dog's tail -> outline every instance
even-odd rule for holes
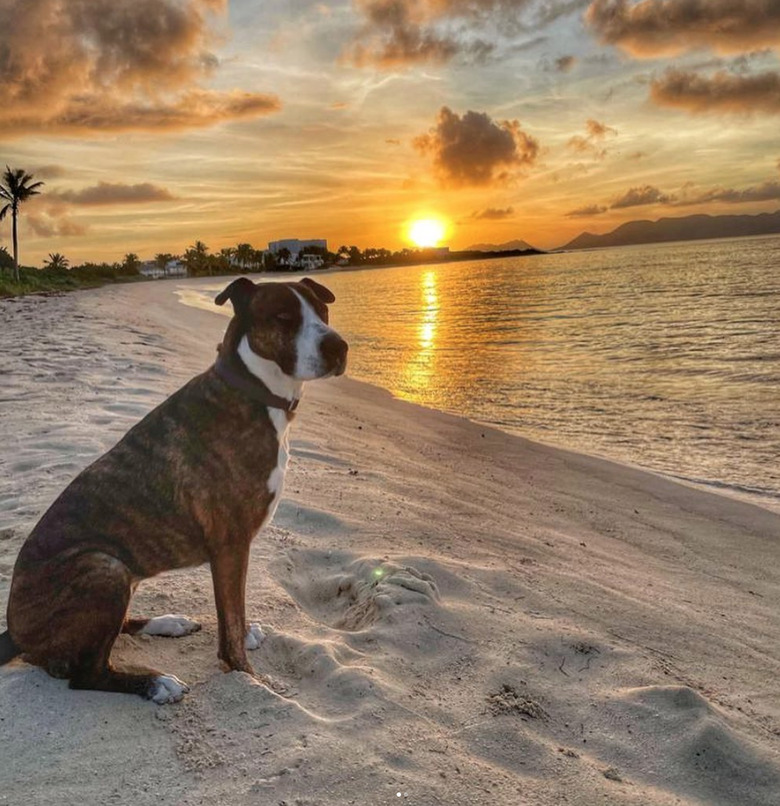
[[[0,667],[19,655],[21,650],[15,644],[8,631],[6,631],[0,634]]]

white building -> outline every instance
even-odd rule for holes
[[[276,256],[282,249],[286,249],[290,252],[291,260],[295,261],[302,250],[306,247],[317,247],[327,251],[327,240],[323,239],[312,239],[308,240],[292,239],[285,239],[276,241],[269,242],[269,250]]]
[[[145,277],[153,279],[159,279],[167,277],[187,277],[187,268],[180,260],[172,260],[166,264],[164,270],[154,261],[146,261],[141,264],[139,268],[139,274]]]

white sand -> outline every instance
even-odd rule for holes
[[[121,636],[114,654],[119,662],[153,665],[184,678],[193,689],[180,705],[160,707],[131,696],[69,691],[66,684],[18,661],[0,669],[0,804],[250,804],[298,806],[414,804],[670,804],[780,805],[780,516],[752,505],[703,492],[624,466],[541,446],[446,415],[394,400],[383,390],[345,379],[310,385],[292,434],[293,456],[283,501],[272,524],[254,543],[246,608],[269,634],[251,660],[275,684],[273,692],[243,673],[221,674],[216,660],[216,619],[207,567],[144,582],[131,608],[136,615],[183,612],[203,622],[203,631],[181,639]],[[0,362],[4,372],[0,406],[0,610],[3,614],[15,555],[31,526],[76,472],[117,440],[135,420],[212,361],[226,319],[178,304],[173,280],[52,297],[0,302]]]

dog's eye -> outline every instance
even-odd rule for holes
[[[292,321],[293,317],[291,313],[287,312],[277,312],[274,318],[279,321],[284,322],[288,322]]]

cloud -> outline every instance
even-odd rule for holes
[[[63,166],[52,164],[33,167],[29,172],[38,180],[61,178],[67,173],[67,169]]]
[[[432,158],[434,169],[443,185],[452,187],[475,186],[485,186],[506,181],[512,174],[514,169],[532,165],[539,152],[539,142],[522,130],[518,120],[495,122],[485,113],[467,111],[462,117],[443,106],[438,115],[436,126],[427,133],[414,139],[413,144],[419,152]]]
[[[485,55],[492,49],[491,45],[474,40],[469,44],[455,35],[437,30],[435,23],[450,16],[459,17],[458,3],[440,2],[430,4],[413,0],[356,0],[355,4],[358,11],[364,17],[365,23],[347,54],[347,59],[359,67],[372,66],[388,69],[426,62],[443,63],[470,49],[476,55]]]
[[[270,95],[236,91],[225,93],[201,89],[200,84],[215,72],[219,61],[208,50],[216,23],[216,14],[226,8],[225,0],[1,0],[0,13],[0,137],[36,133],[99,133],[103,126],[110,132],[138,129],[154,131],[208,125],[225,120],[267,114],[280,108],[278,99]]]
[[[667,204],[673,201],[673,197],[665,194],[656,187],[649,185],[645,185],[631,188],[621,195],[613,200],[610,205],[610,209],[620,209],[651,204]]]
[[[360,67],[370,66],[385,69],[395,69],[423,63],[445,63],[457,58],[480,61],[493,54],[501,37],[539,28],[554,22],[557,18],[584,6],[587,0],[353,0],[353,5],[364,22],[345,55],[346,60]]]
[[[84,188],[77,191],[56,191],[51,194],[61,201],[72,204],[81,205],[105,205],[167,201],[175,198],[167,189],[148,183],[131,185],[120,183],[99,182],[96,186]]]
[[[594,119],[588,119],[585,124],[586,132],[585,136],[579,135],[575,135],[570,138],[566,145],[568,149],[578,154],[589,154],[599,160],[604,159],[607,153],[607,149],[603,147],[602,143],[609,136],[617,136],[617,130],[609,126]]]
[[[604,213],[608,208],[601,205],[589,205],[571,211],[565,214],[568,217],[588,217]]]
[[[555,67],[558,72],[569,72],[574,66],[577,60],[573,55],[564,55],[555,60]]]
[[[636,3],[625,0],[593,0],[585,15],[586,24],[594,30],[602,43],[615,45],[636,58],[650,58],[673,55],[698,49],[707,48],[724,54],[741,53],[765,47],[780,47],[780,4],[774,0],[644,0]]]
[[[774,180],[767,180],[760,184],[740,190],[720,187],[713,188],[693,193],[686,193],[674,202],[677,206],[711,203],[711,202],[744,203],[780,200],[780,181]]]
[[[84,235],[88,230],[87,226],[73,220],[65,215],[56,215],[49,211],[34,212],[28,213],[23,220],[36,236],[45,238],[60,237],[71,237]]]
[[[651,82],[650,98],[658,105],[679,108],[695,114],[714,112],[744,114],[748,115],[756,113],[771,114],[780,114],[780,72],[772,71],[751,75],[737,75],[721,71],[709,77],[677,69],[670,69],[659,78]]]
[[[58,134],[94,134],[132,131],[167,132],[196,127],[201,127],[234,120],[248,119],[278,111],[282,106],[275,96],[238,91],[222,92],[195,89],[187,91],[171,102],[147,103],[117,103],[108,98],[95,105],[90,98],[75,98],[66,110],[55,116],[51,115],[44,121],[37,115],[21,116],[0,122],[0,135],[16,136],[35,133]]]
[[[476,220],[501,220],[509,218],[514,215],[514,208],[510,206],[506,208],[487,208],[483,210],[473,212],[469,218]]]

